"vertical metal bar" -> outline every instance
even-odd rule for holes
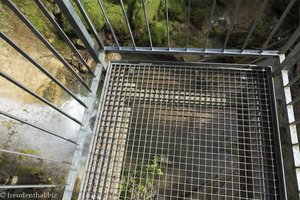
[[[216,4],[216,0],[213,0],[213,4],[212,5],[210,19],[209,24],[209,28],[207,34],[205,45],[205,50],[206,50],[208,43],[209,37],[212,27],[212,23],[215,10]]]
[[[188,18],[187,31],[186,46],[186,50],[188,50],[189,37],[190,31],[190,23],[191,9],[191,0],[189,0],[188,13]]]
[[[102,0],[98,0],[98,2],[102,12],[103,12],[105,19],[107,23],[108,24],[114,39],[118,47],[120,48],[120,46],[117,38],[111,23],[110,22],[110,21],[104,7],[102,3]]]
[[[284,20],[288,14],[290,10],[296,1],[297,0],[291,0],[283,13],[277,23],[274,27],[272,31],[269,35],[267,39],[263,45],[261,49],[261,52],[266,49],[269,43],[277,31]]]
[[[74,144],[78,144],[76,142],[61,136],[43,128],[37,126],[20,118],[16,116],[14,116],[6,112],[0,110],[0,114],[12,119],[13,119],[27,125],[44,132],[54,136],[56,137],[64,140]]]
[[[42,2],[39,0],[34,0],[37,5],[48,19],[57,30],[64,40],[66,42],[73,52],[79,59],[93,76],[95,76],[93,71],[91,69],[87,63],[78,51],[67,35],[65,33],[58,23],[54,20],[49,12]]]
[[[1,149],[0,148],[0,152],[12,154],[16,155],[29,157],[32,158],[40,159],[49,161],[54,162],[65,164],[66,164],[70,165],[71,163],[69,162],[57,160],[48,158],[46,158],[39,156],[36,155],[23,153],[9,150]]]
[[[231,22],[230,28],[227,33],[225,41],[223,46],[223,50],[221,51],[224,51],[226,49],[228,41],[230,37],[230,35],[233,29],[235,22],[235,20],[237,16],[241,3],[241,0],[238,0],[235,9],[232,19],[232,24]]]
[[[136,48],[136,46],[135,41],[133,36],[131,27],[129,22],[128,17],[126,13],[125,6],[124,8],[123,0],[120,0],[121,5],[122,9],[126,22],[126,24],[128,28],[132,42],[134,47]]]
[[[285,45],[284,45],[280,51],[280,54],[285,54],[297,40],[300,36],[300,25],[292,35]]]
[[[82,125],[82,123],[80,121],[66,113],[44,98],[38,95],[29,89],[27,88],[17,81],[13,79],[13,78],[1,71],[0,72],[0,76],[4,77],[6,79],[15,85],[28,93],[41,101],[54,109],[67,117],[75,122],[80,125]]]
[[[285,86],[291,87],[294,83],[295,84],[299,79],[300,81],[300,73],[295,76],[297,77],[293,77],[291,81],[290,81],[288,85]]]
[[[90,144],[89,146],[87,160],[85,164],[84,170],[84,174],[82,178],[81,188],[80,191],[78,199],[82,199],[85,197],[87,185],[89,181],[88,180],[89,176],[88,172],[91,166],[93,158],[93,155],[95,151],[97,141],[98,134],[100,130],[101,126],[101,120],[103,117],[103,109],[105,106],[105,102],[104,104],[106,94],[108,89],[108,85],[107,82],[109,81],[107,77],[109,77],[111,73],[111,63],[108,67],[106,74],[106,77],[104,81],[99,105],[97,112],[95,124],[92,133]]]
[[[152,51],[153,49],[153,45],[152,41],[150,28],[149,23],[148,17],[146,12],[146,8],[144,0],[141,0],[143,7],[144,14],[146,22],[148,34],[150,45]]]
[[[82,0],[76,0],[75,2],[77,6],[78,7],[80,12],[87,23],[87,24],[91,30],[99,46],[103,48],[101,49],[104,49],[104,44],[93,24],[88,15],[81,1]]]
[[[74,8],[69,0],[55,0],[55,1],[68,21],[70,23],[77,35],[81,40],[90,54],[93,58],[96,63],[102,62],[99,59],[99,57],[100,53],[97,46],[92,39],[81,20],[76,12]]]
[[[300,40],[297,44],[284,60],[280,63],[279,67],[276,68],[273,73],[275,74],[273,75],[277,75],[279,74],[281,70],[287,70],[294,66],[300,59]]]
[[[264,11],[269,1],[270,0],[265,0],[262,5],[257,16],[256,17],[255,21],[253,23],[251,28],[243,45],[241,49],[241,52],[243,52],[247,46],[252,35]]]
[[[285,111],[287,118],[288,125],[287,123],[285,127],[288,131],[290,135],[292,147],[294,161],[296,169],[295,168],[295,173],[297,181],[298,187],[298,191],[300,191],[300,172],[298,168],[300,167],[300,157],[299,140],[297,130],[297,128],[295,124],[291,124],[295,121],[295,117],[293,105],[287,105],[292,101],[292,97],[291,88],[287,86],[283,88],[284,95]],[[280,73],[281,71],[282,82],[283,86],[289,84],[289,79],[288,70],[281,70]],[[285,59],[286,59],[284,54],[281,54],[279,58],[281,64],[283,64]]]
[[[64,65],[80,82],[88,91],[90,91],[89,87],[85,81],[81,78],[69,64],[60,54],[42,35],[31,23],[21,12],[11,1],[12,0],[8,0],[4,2],[7,3],[10,8],[24,23],[39,39],[57,58],[61,61]]]
[[[170,40],[169,27],[169,23],[168,8],[168,0],[165,0],[165,5],[166,19],[166,27],[167,31],[168,43],[168,49],[170,52]]]
[[[48,72],[44,67],[39,64],[32,58],[27,54],[3,33],[1,31],[0,33],[0,37],[3,39],[17,51],[22,55],[31,63],[43,73],[54,82],[62,89],[68,94],[72,97],[79,103],[83,106],[86,107],[88,106],[81,100],[71,91],[66,87],[57,79]]]
[[[284,169],[283,156],[281,138],[279,127],[278,114],[276,99],[274,99],[273,99],[271,103],[270,103],[275,114],[272,114],[271,116],[273,120],[274,127],[276,127],[275,132],[276,140],[277,144],[275,143],[276,146],[278,143],[277,154],[277,162],[280,167],[278,167],[279,177],[279,181],[281,188],[280,188],[282,192],[280,198],[287,200],[288,198],[287,199],[286,181]],[[270,91],[269,89],[270,96],[272,96],[274,98],[276,97],[275,91],[274,78],[275,77],[269,76],[269,82],[271,89]],[[272,74],[271,69],[270,67],[270,73],[268,74]]]

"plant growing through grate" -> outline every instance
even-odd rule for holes
[[[277,136],[274,118],[272,95],[272,84],[269,78],[270,69],[266,68],[216,65],[182,66],[131,64],[114,63],[110,65],[106,80],[98,132],[93,149],[83,193],[84,199],[226,199],[281,199],[279,160],[276,153]]]

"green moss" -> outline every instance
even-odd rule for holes
[[[105,23],[105,21],[104,16],[103,16],[98,3],[97,0],[83,0],[82,3],[88,15],[94,26],[98,32],[104,27]],[[87,29],[90,31],[91,31],[87,23],[84,19],[75,2],[75,0],[71,0],[71,2],[77,13]],[[73,30],[72,28],[65,18],[64,17],[63,22],[65,27],[64,28],[68,31],[73,32]]]
[[[0,20],[0,27],[4,27],[6,25],[7,21],[8,20],[6,20],[8,16],[6,11],[5,10],[2,0],[0,3],[0,17],[1,15]]]
[[[134,5],[133,10],[132,22],[137,32],[141,32],[146,26],[145,18],[143,8],[143,6],[140,1],[137,0]],[[146,12],[149,22],[150,23],[152,22],[159,9],[160,5],[160,0],[145,0]]]
[[[22,12],[34,26],[38,31],[47,37],[48,37],[53,34],[54,29],[51,29],[51,27],[50,23],[44,15],[39,9],[36,4],[32,1],[24,0],[14,0],[14,2]]]
[[[163,46],[163,45],[167,39],[167,32],[165,22],[161,22],[157,21],[159,22],[154,22],[150,23],[151,34],[152,40],[154,46]]]
[[[198,7],[194,9],[193,8],[193,12],[191,12],[191,22],[194,26],[200,30],[201,30],[201,29],[203,25],[206,20],[206,17],[209,16],[209,10],[204,8]]]
[[[169,0],[168,3],[168,13],[170,20],[175,20],[180,22],[184,22],[187,21],[187,7],[184,0]]]
[[[105,2],[104,1],[104,5],[109,19],[111,24],[115,31],[121,35],[124,34],[128,34],[128,28],[126,24],[125,18],[123,14],[122,9],[120,4],[116,4]],[[108,25],[106,23],[106,28],[109,29]]]

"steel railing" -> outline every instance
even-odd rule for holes
[[[283,81],[283,89],[285,100],[286,110],[286,114],[288,122],[287,127],[291,136],[299,190],[300,192],[300,149],[297,132],[297,126],[300,122],[300,119],[295,118],[294,109],[294,105],[300,101],[300,96],[292,98],[291,93],[291,89],[300,79],[300,74],[296,75],[293,79],[289,79],[289,72],[296,64],[300,59],[300,42],[298,42],[300,35],[300,27],[295,31],[287,42],[280,49],[268,50],[266,49],[297,0],[291,0],[278,20],[272,29],[266,40],[259,49],[247,49],[251,38],[270,0],[264,0],[247,34],[245,41],[240,49],[230,49],[227,45],[233,29],[233,24],[228,30],[222,48],[208,48],[208,40],[211,33],[213,19],[216,7],[216,0],[213,1],[210,13],[210,22],[204,46],[193,48],[189,47],[189,28],[187,31],[185,47],[180,48],[176,47],[171,47],[170,40],[170,28],[168,6],[168,0],[165,0],[165,8],[167,36],[168,40],[167,47],[154,47],[151,35],[151,29],[146,10],[147,6],[144,0],[141,0],[141,3],[146,24],[149,46],[137,46],[132,28],[122,0],[119,2],[121,6],[124,17],[130,36],[132,42],[132,46],[121,46],[102,1],[98,0],[99,7],[103,15],[115,42],[118,46],[106,46],[101,36],[97,33],[96,28],[92,22],[81,0],[74,0],[80,12],[88,27],[86,27],[69,0],[55,0],[58,6],[96,63],[96,70],[93,71],[66,34],[61,27],[51,15],[43,4],[41,0],[33,0],[37,5],[81,62],[93,76],[91,85],[87,84],[65,59],[34,26],[11,0],[5,0],[3,1],[35,35],[63,64],[89,93],[87,100],[84,101],[79,98],[68,88],[58,80],[40,64],[20,47],[4,33],[0,31],[0,37],[22,55],[38,69],[85,108],[84,116],[82,120],[77,119],[61,110],[61,109],[25,86],[17,80],[11,77],[1,70],[0,75],[10,82],[59,112],[72,120],[76,123],[81,125],[77,141],[73,141],[47,129],[26,121],[26,119],[20,118],[0,110],[0,114],[23,123],[39,130],[44,133],[49,134],[73,144],[76,146],[71,163],[63,161],[51,159],[34,155],[0,149],[1,152],[31,157],[63,163],[71,166],[66,185],[1,185],[0,189],[19,188],[52,187],[65,187],[64,199],[70,199],[71,197],[79,167],[79,161],[81,157],[86,134],[93,134],[85,127],[92,116],[93,105],[96,99],[95,95],[99,85],[100,77],[105,71],[103,67],[104,53],[109,52],[132,53],[153,53],[157,54],[174,53],[181,53],[211,55],[256,56],[276,57],[280,58],[280,65],[274,69],[273,76],[281,76]],[[242,4],[242,0],[237,0],[232,18],[233,22],[236,17]],[[188,27],[190,26],[191,10],[191,0],[189,0],[188,13]],[[86,29],[89,28],[91,35]]]
[[[93,106],[96,100],[96,94],[98,86],[99,86],[100,78],[104,71],[103,64],[102,65],[103,56],[98,49],[84,26],[74,27],[76,32],[83,41],[86,47],[96,63],[96,68],[94,72],[82,56],[58,23],[53,19],[51,15],[44,5],[41,0],[34,0],[34,1],[47,18],[54,26],[58,32],[72,51],[78,58],[83,65],[93,77],[91,85],[88,84],[73,68],[66,60],[63,56],[34,26],[13,2],[9,0],[2,2],[10,8],[16,15],[31,31],[54,55],[80,83],[89,93],[87,99],[84,101],[78,97],[75,93],[56,78],[43,66],[20,47],[7,35],[1,31],[0,36],[3,40],[25,58],[52,81],[79,103],[79,104],[85,108],[84,116],[82,121],[67,113],[57,106],[40,95],[28,88],[22,83],[0,70],[0,76],[37,99],[73,121],[81,126],[78,135],[78,140],[75,141],[62,136],[39,125],[27,121],[27,120],[11,114],[4,111],[0,111],[0,114],[9,118],[20,122],[26,125],[34,128],[44,133],[48,134],[72,144],[76,146],[73,156],[72,162],[61,160],[53,159],[43,156],[34,155],[29,153],[25,153],[4,149],[0,149],[0,153],[5,153],[48,161],[56,163],[61,163],[70,167],[69,177],[65,185],[49,184],[8,185],[1,185],[0,189],[33,188],[50,188],[61,187],[65,188],[65,191],[72,190],[75,179],[71,178],[74,173],[76,177],[79,166],[77,164],[81,156],[86,134],[91,134],[89,129],[86,127],[90,119],[93,112]],[[80,24],[80,22],[76,20],[76,25]]]

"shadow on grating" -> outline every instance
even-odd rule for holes
[[[250,68],[202,65],[198,66],[174,66],[131,64],[110,64],[107,76],[99,124],[99,128],[90,162],[83,194],[84,199],[210,199],[280,199],[277,163],[275,152],[276,140],[272,115],[271,84],[269,78],[270,72],[268,68]]]

